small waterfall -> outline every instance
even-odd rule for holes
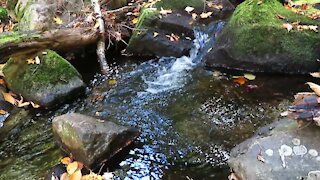
[[[188,72],[195,68],[201,63],[203,56],[207,53],[208,49],[212,47],[215,41],[215,34],[219,32],[222,28],[225,23],[221,21],[210,24],[206,30],[195,29],[194,32],[195,39],[193,41],[193,47],[190,51],[189,56],[183,56],[179,58],[169,57],[165,57],[160,59],[156,71],[152,74],[148,76],[143,76],[143,79],[147,87],[145,91],[152,94],[156,94],[162,92],[170,90],[178,89],[184,86],[188,79],[190,75]]]

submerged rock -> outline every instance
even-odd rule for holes
[[[77,160],[83,162],[86,166],[97,165],[103,160],[109,159],[123,148],[129,145],[139,134],[139,130],[118,125],[110,121],[106,121],[83,115],[75,113],[71,113],[56,117],[53,121],[53,132],[56,139],[61,148],[67,152],[72,154]]]
[[[14,92],[23,96],[26,100],[31,101],[40,105],[44,107],[50,107],[65,100],[72,95],[79,92],[84,89],[85,85],[82,80],[81,76],[73,66],[66,60],[60,56],[55,52],[50,50],[46,50],[37,54],[33,59],[29,59],[29,61],[35,64],[30,64],[24,59],[10,59],[3,68],[4,78],[9,88]],[[37,65],[34,59],[38,59],[40,61]]]
[[[284,28],[283,24],[297,22],[302,25],[308,25],[319,26],[320,22],[303,15],[296,13],[291,10],[286,8],[277,0],[268,0],[264,1],[254,0],[247,0],[239,5],[226,26],[218,38],[215,47],[209,52],[205,58],[207,65],[211,67],[222,67],[230,69],[238,69],[259,72],[295,73],[305,73],[319,70],[320,66],[319,62],[316,60],[320,58],[320,37],[319,33],[312,30],[299,30],[295,27],[289,31]]]
[[[194,38],[193,31],[194,27],[200,26],[209,23],[198,17],[192,17],[191,13],[187,13],[184,9],[188,6],[195,8],[194,12],[199,14],[203,11],[204,3],[202,0],[161,0],[154,5],[155,8],[147,8],[143,10],[139,17],[139,19],[134,32],[130,40],[127,48],[127,52],[137,55],[158,56],[170,56],[179,57],[183,55],[187,55],[193,44],[192,39]],[[214,17],[218,16],[221,17],[231,12],[235,7],[227,0],[217,1],[215,0],[211,2],[217,5],[221,5],[223,9],[219,9],[207,7],[207,11],[213,12],[212,16]],[[166,14],[160,13],[162,8],[173,12]]]
[[[302,129],[298,129],[298,125],[295,120],[287,119],[283,119],[263,128],[259,129],[257,135],[236,146],[231,153],[231,158],[227,161],[232,170],[242,179],[280,179],[278,180],[287,179],[301,179],[303,178],[312,179],[315,171],[320,172],[319,163],[320,157],[318,156],[318,151],[320,151],[320,142],[319,144],[320,130],[317,126],[311,125]],[[299,145],[297,145],[296,141],[300,141]]]

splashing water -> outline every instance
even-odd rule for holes
[[[225,23],[218,21],[211,29],[207,30],[208,32],[203,32],[199,30],[194,30],[195,38],[193,42],[193,47],[190,52],[189,56],[183,56],[179,58],[168,57],[160,59],[160,65],[164,61],[172,61],[172,63],[165,63],[170,65],[168,66],[159,66],[156,73],[155,73],[149,77],[143,76],[143,80],[147,85],[146,92],[154,94],[170,90],[178,89],[182,87],[187,81],[189,75],[188,71],[192,70],[194,68],[201,62],[203,55],[204,50],[208,50],[208,47],[212,46],[215,40],[215,37],[209,38],[208,33],[211,33],[211,31],[218,33],[222,28]]]

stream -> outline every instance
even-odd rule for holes
[[[242,75],[237,72],[229,72],[206,70],[201,60],[203,56],[214,43],[214,37],[209,37],[208,34],[215,34],[220,31],[224,24],[221,20],[211,24],[205,29],[195,29],[195,35],[194,46],[189,55],[178,58],[167,57],[139,63],[132,61],[112,65],[112,72],[106,76],[97,75],[89,82],[85,97],[81,97],[54,110],[30,112],[22,118],[24,122],[0,140],[0,179],[43,179],[46,175],[59,161],[64,155],[55,144],[51,129],[51,120],[56,116],[66,113],[75,112],[111,120],[123,125],[139,127],[141,134],[128,152],[116,158],[116,164],[106,164],[106,169],[115,171],[116,179],[195,179],[226,179],[230,171],[226,163],[231,149],[237,144],[250,137],[256,129],[277,119],[280,113],[285,110],[291,102],[295,93],[304,90],[305,77],[269,75],[257,74],[256,80],[248,82],[244,85],[239,85],[233,82],[232,75]],[[257,89],[251,89],[246,85],[256,85]]]

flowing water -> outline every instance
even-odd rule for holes
[[[249,137],[259,127],[274,121],[289,104],[294,93],[301,90],[301,86],[306,80],[302,77],[286,77],[258,75],[256,80],[248,82],[247,85],[256,85],[257,89],[252,89],[245,85],[241,86],[233,82],[229,73],[221,73],[205,70],[201,59],[214,42],[214,36],[208,36],[220,32],[224,23],[218,21],[210,25],[207,29],[195,30],[194,48],[190,51],[190,55],[178,58],[164,58],[151,60],[143,63],[129,63],[118,65],[114,65],[113,70],[107,77],[97,75],[90,83],[85,97],[50,112],[38,112],[22,113],[23,122],[12,131],[0,140],[0,179],[42,179],[54,165],[58,164],[59,160],[63,155],[54,143],[51,130],[51,121],[54,117],[64,113],[76,112],[111,120],[123,125],[138,127],[142,132],[129,152],[117,159],[117,164],[112,166],[106,164],[109,169],[114,171],[118,179],[204,179],[226,179],[229,172],[226,162],[232,147]],[[286,87],[282,87],[285,82]]]

